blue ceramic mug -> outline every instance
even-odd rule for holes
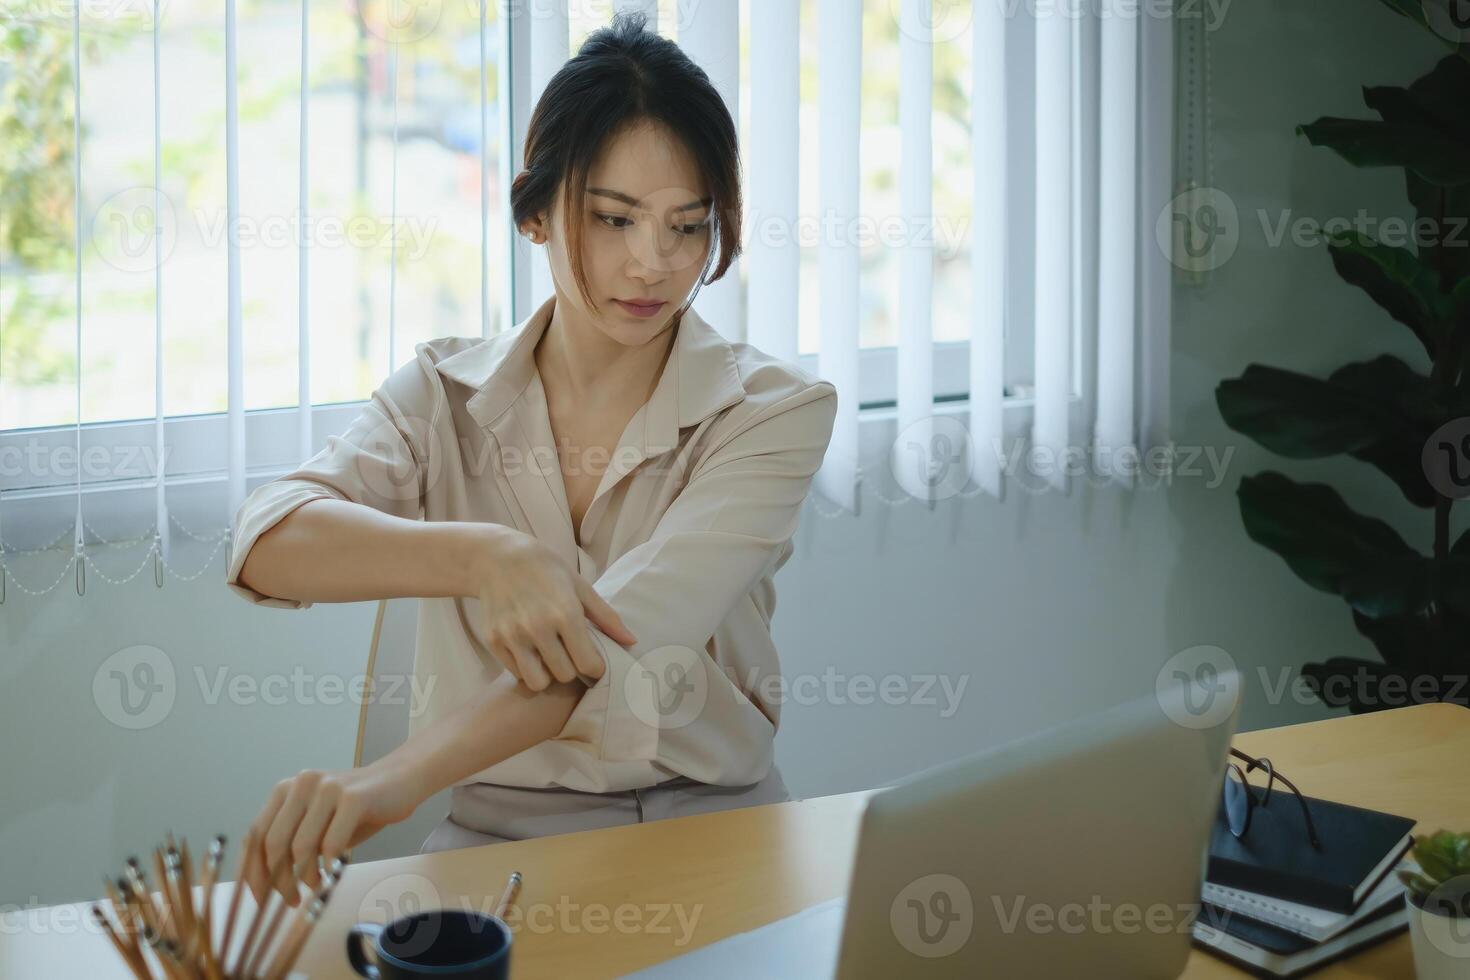
[[[353,926],[347,938],[347,955],[354,970],[361,976],[375,980],[508,980],[512,932],[500,918],[468,910],[434,909],[400,917],[385,925],[360,922]],[[370,945],[372,950],[372,962],[367,951]]]

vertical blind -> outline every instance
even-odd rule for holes
[[[1137,229],[1150,227],[1168,187],[1172,25],[1131,0],[1022,6],[976,2],[960,15],[970,17],[972,174],[934,173],[932,150],[933,47],[944,20],[933,0],[892,0],[882,11],[899,19],[899,198],[903,221],[913,230],[932,220],[934,181],[969,179],[973,193],[967,415],[962,429],[964,474],[982,494],[1003,497],[1005,408],[1031,408],[1029,441],[1046,462],[1037,475],[1053,488],[1067,491],[1069,468],[1128,485],[1144,451],[1167,444],[1167,256],[1144,246]],[[742,137],[747,211],[745,254],[724,279],[702,288],[695,307],[714,326],[788,361],[798,357],[799,246],[792,235],[764,236],[762,224],[794,229],[800,220],[796,171],[804,154],[818,156],[818,213],[836,228],[853,228],[862,214],[860,159],[863,5],[849,0],[816,0],[818,132],[799,129],[799,4],[788,0],[749,0],[747,74],[754,109]],[[842,392],[831,444],[814,486],[827,500],[856,513],[865,473],[888,469],[913,496],[934,495],[936,471],[952,462],[955,429],[935,413],[932,241],[911,233],[898,248],[899,310],[895,375],[897,437],[891,455],[862,451],[859,420],[860,358],[860,250],[853,234],[824,235],[818,244],[819,342],[816,371]],[[739,120],[739,3],[677,0],[676,39],[711,79]],[[528,24],[533,61],[528,101],[533,104],[568,48],[566,8],[553,2]],[[1034,387],[1028,399],[1005,390],[1006,342],[1024,336],[1032,342]],[[523,317],[553,290],[544,257],[521,250],[533,294],[517,297],[516,318]],[[615,9],[641,9],[657,27],[656,0],[615,0]],[[1018,262],[1017,245],[1031,253]]]
[[[881,7],[899,20],[899,198],[903,219],[915,227],[932,218],[934,180],[966,181],[972,194],[971,254],[964,473],[980,493],[1000,498],[1007,483],[1000,447],[1008,408],[1028,405],[1004,386],[1007,344],[1029,333],[1035,352],[1030,442],[1056,455],[1083,441],[1115,461],[1167,443],[1168,257],[1140,244],[1169,189],[1173,30],[1168,18],[1147,16],[1131,0],[1102,0],[1096,9],[973,2],[969,15],[971,174],[935,174],[932,150],[934,0],[894,0]],[[791,0],[749,0],[746,69],[753,110],[741,135],[748,215],[792,229],[798,224],[797,161],[817,155],[820,214],[840,228],[852,227],[861,216],[860,152],[863,6],[850,0],[816,0],[818,131],[800,131],[799,5]],[[859,434],[860,333],[860,249],[851,235],[838,235],[818,243],[819,347],[815,371],[842,392],[830,448],[814,487],[825,499],[856,513],[865,471],[892,469],[911,494],[933,492],[932,472],[947,438],[935,409],[932,242],[909,234],[898,250],[899,316],[895,365],[896,425],[902,439],[921,448],[918,480],[881,454],[863,463]],[[531,106],[570,52],[568,5],[546,0],[479,0],[481,333],[489,336],[489,206],[486,3],[499,3],[500,191],[505,194],[519,165]],[[696,307],[718,329],[789,361],[797,358],[800,246],[795,235],[764,236],[749,224],[744,256],[720,282],[701,288]],[[245,330],[241,301],[236,0],[224,0],[228,311],[227,496],[231,514],[246,495]],[[676,40],[706,71],[738,121],[741,70],[740,3],[735,0],[676,0]],[[309,359],[307,207],[309,5],[301,0],[300,197],[297,444],[303,458],[313,445]],[[553,288],[544,255],[507,226],[503,328],[527,316]],[[155,276],[155,563],[167,558],[169,519],[165,474],[161,278]],[[80,24],[75,4],[72,18],[77,201],[82,189]],[[398,38],[389,38],[395,150],[389,224],[397,225]],[[154,184],[160,185],[160,72],[157,16],[153,22]],[[86,564],[81,470],[78,466],[74,557],[79,592]],[[77,207],[77,363],[81,364],[81,209]],[[614,0],[614,9],[639,9],[657,29],[657,0]],[[389,371],[395,366],[393,303],[396,263],[389,261]],[[1046,482],[1065,491],[1066,472],[1053,466]],[[81,451],[80,375],[75,440]]]

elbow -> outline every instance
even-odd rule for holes
[[[237,577],[238,582],[248,588],[263,595],[279,598],[296,598],[289,594],[289,589],[283,589],[277,571],[281,568],[290,567],[291,562],[280,560],[277,554],[281,549],[282,543],[280,533],[293,515],[287,517],[266,531],[258,537],[246,555]]]

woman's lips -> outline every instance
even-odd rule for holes
[[[632,315],[640,317],[650,317],[655,315],[664,307],[665,303],[661,301],[647,304],[640,304],[619,300],[615,300],[621,308]]]

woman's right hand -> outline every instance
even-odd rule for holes
[[[499,525],[487,525],[487,536],[470,567],[470,594],[480,599],[488,647],[501,664],[532,691],[542,691],[554,681],[570,682],[579,674],[596,679],[603,675],[604,661],[588,631],[589,622],[615,641],[629,646],[637,641],[613,608],[579,573],[569,568],[548,546],[526,533]]]

